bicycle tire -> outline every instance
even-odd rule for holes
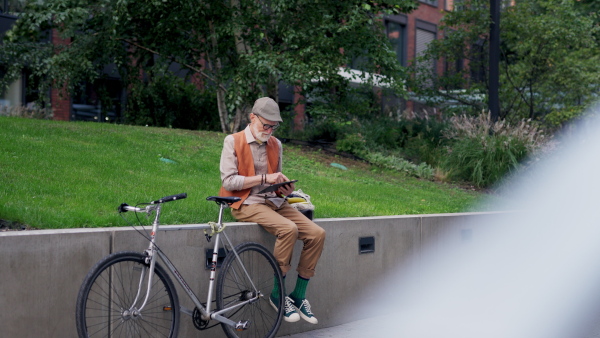
[[[125,316],[123,311],[129,309],[137,293],[142,267],[150,267],[145,262],[145,255],[137,252],[118,252],[105,257],[92,268],[84,280],[79,291],[76,306],[76,324],[79,337],[177,337],[179,326],[179,303],[175,288],[170,278],[163,268],[156,264],[150,293],[148,301],[141,314],[137,316]],[[143,302],[147,288],[147,274],[142,287],[142,295],[138,301],[138,307]]]
[[[244,321],[250,321],[250,327],[243,331],[237,331],[229,325],[222,323],[222,327],[228,337],[232,338],[255,337],[263,337],[270,338],[275,336],[281,324],[283,316],[284,288],[282,273],[273,255],[262,245],[255,243],[247,242],[239,245],[235,248],[254,285],[262,295],[258,301],[248,304],[223,315],[235,322]],[[217,283],[216,302],[219,310],[243,300],[245,296],[250,295],[254,292],[252,285],[248,279],[234,253],[229,251],[222,264]],[[280,284],[277,311],[270,303],[269,297],[276,282]]]

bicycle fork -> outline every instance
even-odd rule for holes
[[[156,214],[152,226],[152,230],[150,236],[150,241],[148,249],[146,251],[147,256],[146,259],[146,264],[150,263],[149,267],[144,266],[140,275],[140,279],[138,285],[138,290],[135,298],[132,303],[130,308],[121,312],[124,319],[136,318],[141,315],[141,312],[146,305],[150,295],[153,281],[156,258],[155,251],[156,253],[155,238],[156,232],[158,228],[161,209],[162,204],[156,204],[158,205],[148,207],[148,213],[152,210],[156,210]],[[136,307],[142,293],[143,285],[146,278],[147,273],[148,277],[146,289],[146,294],[143,302],[140,307]]]

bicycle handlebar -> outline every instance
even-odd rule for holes
[[[167,196],[149,203],[151,205],[155,205],[168,202],[177,200],[184,199],[187,197],[187,193],[181,193],[179,194]],[[128,211],[143,212],[148,210],[145,208],[141,208],[130,206],[126,203],[122,203],[118,208],[118,212],[122,213]]]
[[[179,193],[181,194],[167,196],[155,201],[149,203],[151,204],[155,204],[164,203],[181,199],[185,199],[187,197],[187,193]]]

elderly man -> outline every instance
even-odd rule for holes
[[[242,200],[232,205],[232,214],[237,220],[257,223],[276,237],[274,255],[280,267],[284,277],[291,268],[290,264],[295,243],[298,239],[304,242],[297,269],[298,275],[294,290],[285,298],[285,321],[295,322],[302,318],[312,324],[318,323],[306,298],[306,290],[309,281],[315,274],[315,268],[322,252],[325,238],[325,231],[297,210],[289,205],[284,197],[294,190],[293,184],[281,187],[279,191],[259,194],[261,190],[272,184],[290,181],[282,172],[282,146],[280,141],[271,135],[282,121],[277,103],[272,98],[265,97],[257,99],[249,116],[251,122],[243,131],[227,136],[224,141],[220,164],[222,186],[220,196],[239,196]],[[276,285],[270,297],[271,303],[276,309],[278,291]]]

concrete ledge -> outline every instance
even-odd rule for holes
[[[142,252],[147,246],[147,241],[131,227],[114,228],[72,229],[0,232],[0,303],[3,307],[1,315],[0,337],[76,337],[75,318],[75,304],[80,285],[90,268],[99,260],[110,253],[125,250]],[[419,254],[425,245],[434,247],[441,238],[448,235],[459,242],[476,232],[478,227],[485,224],[484,216],[494,213],[457,213],[459,214],[414,215],[329,219],[314,219],[327,233],[325,248],[317,269],[317,276],[311,280],[308,292],[313,310],[320,320],[318,326],[302,322],[291,324],[284,322],[278,334],[284,335],[328,327],[363,318],[365,314],[357,313],[353,317],[343,316],[339,310],[355,305],[353,301],[360,297],[368,299],[369,286],[393,267],[405,264],[419,264]],[[207,243],[202,230],[208,228],[207,224],[161,226],[158,243],[204,303],[209,274],[205,267],[205,251],[212,248],[213,243]],[[235,245],[247,241],[258,242],[272,249],[275,238],[254,223],[228,223],[227,233]],[[181,315],[180,337],[225,337],[219,326],[206,331],[196,331],[189,316]],[[363,237],[373,237],[372,252],[360,253],[359,240]],[[181,305],[192,308],[192,302],[178,289]],[[292,269],[287,278],[287,289],[292,288],[297,275]],[[296,267],[302,244],[297,241],[292,266]]]

